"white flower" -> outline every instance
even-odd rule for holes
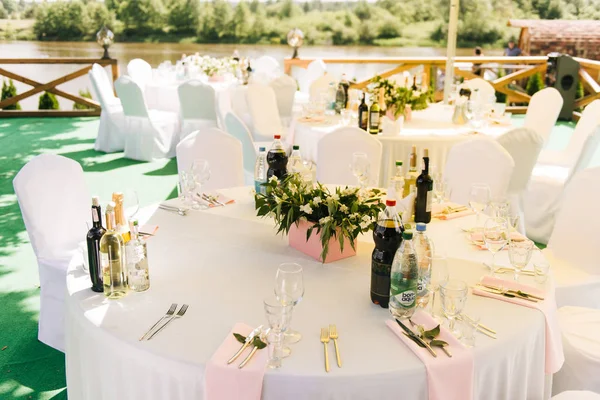
[[[351,219],[356,219],[360,217],[361,216],[357,213],[353,213],[348,217]]]
[[[290,184],[288,188],[289,188],[289,191],[292,195],[297,193],[298,191],[297,187],[295,186],[297,185],[291,184]]]
[[[313,204],[316,205],[320,204],[322,201],[322,199],[318,196],[317,196],[312,199]]]
[[[270,179],[269,177],[269,182],[278,182],[278,180],[277,176],[273,175]]]
[[[336,193],[335,193],[331,195],[330,198],[335,201],[339,201],[339,199],[340,199],[338,194]]]
[[[282,198],[282,200],[287,200],[289,198],[287,194],[285,193],[283,193]]]
[[[300,206],[300,211],[310,215],[311,213],[312,215],[313,210],[310,205],[311,204],[305,204],[307,205]]]
[[[349,212],[349,208],[346,205],[342,204],[340,206],[340,211],[347,214]]]
[[[371,222],[369,221],[364,221],[359,223],[360,226],[363,230],[368,228],[371,224]]]
[[[329,216],[325,217],[324,217],[319,220],[319,224],[322,225],[323,225],[331,221],[331,217]]]
[[[422,94],[423,93],[419,90],[415,90],[414,92],[413,90],[413,97],[417,97],[417,98],[421,96]]]
[[[371,217],[367,215],[364,215],[361,219],[363,220],[361,221],[370,222],[371,222]]]
[[[274,201],[275,199],[276,204],[280,204],[282,201],[282,199],[276,196],[274,196]]]
[[[342,191],[342,195],[345,196],[351,195],[355,193],[358,189],[354,188],[347,188]]]

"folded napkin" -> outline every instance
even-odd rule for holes
[[[536,296],[544,297],[544,301],[533,302],[515,297],[513,298],[495,294],[476,288],[472,289],[474,295],[488,297],[540,310],[545,315],[545,334],[546,338],[545,343],[546,347],[545,368],[545,374],[552,374],[558,371],[562,366],[564,362],[564,357],[561,334],[557,316],[557,308],[554,287],[552,287],[546,292],[534,287],[516,282],[488,276],[484,276],[481,281],[482,284],[498,287],[503,287],[512,290],[520,290]]]
[[[486,250],[487,248],[485,244],[482,230],[477,230],[479,231],[472,232],[468,234],[469,239],[472,241],[475,246],[482,250]],[[524,241],[529,240],[527,237],[516,231],[512,231],[510,234],[510,240],[515,241]],[[503,250],[508,250],[508,245],[503,248]]]
[[[456,203],[450,202],[444,202],[444,203],[432,205],[432,216],[441,220],[450,220],[474,214],[474,212],[470,209],[462,211],[456,212],[450,212],[450,208],[454,209],[465,206]]]
[[[441,348],[433,348],[439,357],[435,358],[425,349],[420,347],[410,339],[404,335],[402,329],[395,320],[387,320],[386,324],[400,339],[407,346],[417,355],[425,365],[427,371],[428,393],[429,400],[473,400],[474,380],[474,359],[471,351],[462,345],[449,331],[442,327],[437,338],[448,343],[452,358],[447,357]],[[437,322],[423,311],[417,311],[410,319],[416,324],[423,325],[427,331],[437,326]],[[407,320],[406,325],[411,328]]]
[[[239,350],[241,343],[236,340],[232,333],[238,333],[246,336],[252,332],[253,328],[243,323],[237,323],[206,365],[205,378],[205,399],[210,400],[223,400],[227,399],[246,400],[261,400],[263,379],[268,359],[268,350],[264,349],[257,351],[253,358],[242,370],[237,367],[251,351],[251,347],[245,350],[236,361],[228,365],[227,361]]]

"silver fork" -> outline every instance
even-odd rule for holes
[[[159,208],[164,210],[174,212],[180,215],[181,216],[186,216],[188,211],[187,209],[169,206],[161,204],[160,206],[159,204]]]
[[[174,314],[176,309],[177,309],[177,303],[173,303],[168,310],[165,315],[162,316],[151,328],[146,331],[142,337],[140,337],[139,341],[141,341],[161,322],[165,319],[170,317]]]
[[[154,336],[167,326],[169,323],[175,319],[180,318],[185,314],[189,306],[186,304],[184,304],[175,315],[173,315],[159,328],[153,333],[149,336],[147,340],[151,340]]]

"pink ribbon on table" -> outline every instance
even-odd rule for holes
[[[261,400],[263,380],[268,359],[268,352],[266,348],[258,351],[246,366],[241,369],[237,367],[250,352],[252,347],[250,345],[232,364],[227,364],[228,360],[238,351],[242,344],[234,338],[233,333],[238,333],[245,336],[252,332],[253,328],[243,323],[237,323],[207,363],[205,374],[205,399],[210,400],[226,400],[230,399],[243,400]]]
[[[472,352],[468,349],[445,328],[440,327],[440,333],[436,339],[446,341],[449,345],[448,350],[453,354],[451,358],[446,355],[441,348],[433,347],[438,357],[433,357],[426,349],[419,346],[403,334],[404,331],[395,320],[387,320],[386,324],[415,354],[424,364],[427,372],[428,392],[428,400],[472,400],[474,388],[474,361]],[[418,311],[411,317],[412,323],[423,325],[427,331],[433,328],[439,324],[430,316],[422,311]],[[411,329],[410,323],[405,319],[404,324]]]
[[[474,295],[488,297],[540,310],[544,314],[545,320],[545,370],[546,374],[552,374],[558,371],[562,366],[564,362],[564,357],[561,334],[557,316],[557,308],[554,287],[546,292],[534,287],[516,282],[488,276],[484,276],[481,281],[482,284],[514,290],[520,290],[527,293],[544,298],[544,301],[533,302],[515,297],[508,297],[501,295],[491,293],[481,289],[473,288],[472,291]]]

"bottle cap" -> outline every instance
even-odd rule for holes
[[[386,206],[395,206],[396,204],[396,200],[394,199],[386,199]]]
[[[405,230],[402,235],[403,239],[407,240],[411,240],[413,237],[413,232],[409,230]]]
[[[274,139],[281,139],[281,135],[277,135],[279,134],[275,135],[274,134]]]
[[[404,163],[400,160],[396,160],[395,165],[398,166],[402,166],[403,164]]]
[[[299,150],[300,146],[299,148],[299,145],[293,145],[293,150]]]
[[[428,149],[424,149],[424,157],[428,157],[427,158],[429,157],[429,153]]]
[[[116,206],[115,202],[111,201],[112,202],[108,202],[106,209],[107,213],[109,211],[114,211],[115,206]]]
[[[92,199],[92,204],[93,206],[97,206],[101,205],[99,203],[99,197],[97,196],[93,196]]]
[[[259,151],[261,152],[266,151],[266,147],[261,147],[263,146],[259,147]]]
[[[426,231],[426,224],[420,222],[416,224],[416,229],[418,232],[422,232]]]

